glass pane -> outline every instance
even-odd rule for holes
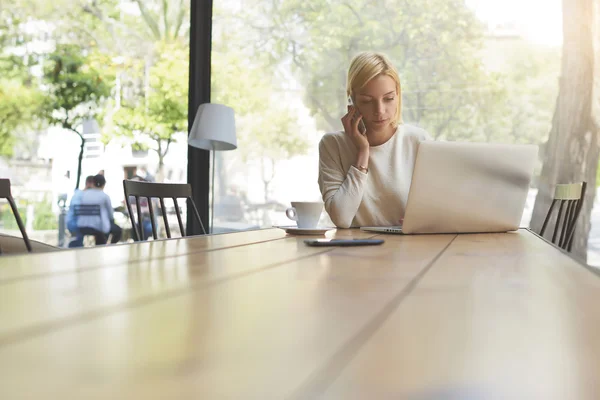
[[[3,117],[1,127],[2,177],[11,178],[14,197],[19,204],[30,238],[54,245],[67,246],[73,237],[68,229],[61,230],[75,191],[85,189],[86,176],[103,174],[106,181],[105,191],[114,209],[114,221],[124,230],[122,240],[131,240],[131,227],[125,207],[122,180],[136,177],[159,182],[187,182],[187,113],[189,30],[189,2],[167,3],[155,0],[141,2],[124,0],[103,0],[91,2],[17,0],[3,3],[0,12],[5,23],[0,26],[0,69],[0,111]],[[2,213],[2,232],[17,235],[12,215],[3,204]],[[177,218],[171,209],[169,217]]]
[[[505,1],[485,0],[381,1],[375,6],[369,1],[283,0],[274,2],[259,0],[232,1],[216,0],[213,30],[213,101],[231,105],[237,112],[239,147],[236,151],[219,153],[216,184],[215,225],[223,229],[246,229],[294,223],[286,219],[284,211],[291,201],[319,199],[320,195],[317,184],[318,142],[324,133],[342,130],[340,119],[346,111],[345,83],[347,69],[353,56],[360,51],[368,50],[386,53],[398,68],[402,79],[403,122],[424,128],[437,140],[536,144],[540,146],[540,156],[521,223],[538,231],[550,204],[536,202],[540,180],[548,178],[541,173],[544,161],[562,172],[549,185],[583,180],[574,155],[568,155],[571,167],[557,166],[558,158],[549,158],[547,146],[558,96],[561,71],[563,2],[535,0]],[[584,226],[590,213],[584,209],[578,223]],[[592,53],[577,56],[575,62],[594,58]],[[598,157],[593,154],[585,161],[594,168]],[[592,244],[597,229],[592,212]],[[576,252],[585,258],[585,241]],[[591,10],[584,11],[580,15],[593,14]],[[583,239],[586,232],[578,232]]]

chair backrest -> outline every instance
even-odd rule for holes
[[[78,204],[74,206],[74,212],[75,216],[79,217],[80,216],[101,216],[101,212],[100,205],[96,204]]]
[[[190,201],[194,214],[198,221],[205,235],[206,232],[195,204],[192,198],[192,190],[190,184],[179,184],[153,183],[127,180],[123,181],[125,199],[133,230],[135,240],[139,240],[143,237],[142,216],[141,206],[139,201],[140,197],[148,199],[148,206],[152,228],[153,238],[157,240],[157,232],[152,203],[153,198],[159,199],[165,228],[168,238],[172,238],[168,223],[164,199],[169,198],[173,200],[179,226],[182,236],[186,236],[181,217],[177,199],[184,198]],[[130,196],[134,196],[136,204],[138,223],[136,224],[130,201]]]
[[[29,239],[15,203],[11,193],[11,184],[9,179],[0,179],[0,198],[5,198],[9,203],[24,241],[28,252],[32,252],[32,248],[31,243]]]
[[[552,238],[552,243],[567,251],[571,250],[575,229],[575,224],[580,213],[585,195],[587,183],[585,182],[569,184],[560,184],[556,186],[554,197],[543,224],[540,235],[543,236],[551,217],[552,212],[557,204],[559,204],[558,212]]]

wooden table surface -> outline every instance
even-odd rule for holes
[[[383,246],[314,248],[303,245],[304,237],[289,236],[278,228],[246,232],[0,258],[0,399],[317,399],[600,399],[600,277],[527,230],[503,234],[443,235],[379,235],[352,230],[329,231],[328,237],[385,238]]]

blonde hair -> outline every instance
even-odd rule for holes
[[[395,81],[398,98],[398,104],[396,113],[391,123],[395,127],[403,123],[402,118],[402,109],[401,86],[400,78],[396,69],[388,58],[384,54],[372,52],[362,52],[355,56],[351,62],[348,72],[347,81],[347,96],[351,96],[354,102],[355,89],[363,88],[369,81],[381,74],[387,75]]]

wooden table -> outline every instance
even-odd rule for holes
[[[331,231],[328,236],[364,238],[378,236],[386,239],[383,246],[340,248],[314,248],[303,245],[303,237],[292,237],[275,228],[248,232],[22,256],[0,258],[0,399],[312,399],[316,398],[351,399],[600,399],[600,279],[596,274],[527,230],[504,234],[383,236],[352,230]]]

